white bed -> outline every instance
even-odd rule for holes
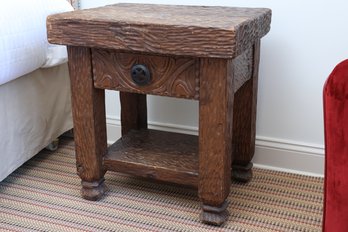
[[[9,0],[7,5],[0,7],[0,182],[16,169],[63,133],[73,127],[71,112],[70,89],[66,52],[66,48],[47,45],[45,19],[47,14],[71,10],[73,8],[64,0]]]

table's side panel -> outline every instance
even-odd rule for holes
[[[102,165],[102,159],[105,154],[107,149],[105,111],[105,103],[104,90],[95,89],[93,85],[93,81],[91,61],[91,52],[89,48],[68,46],[69,66],[69,70],[71,83],[72,97],[72,104],[74,127],[74,135],[76,151],[77,167],[77,171],[82,181],[82,188],[81,193],[84,198],[91,200],[97,200],[104,192],[104,175],[105,171]]]
[[[203,212],[200,218],[205,222],[219,225],[225,221],[227,216],[226,205],[226,198],[229,194],[231,181],[231,153],[232,127],[233,105],[233,73],[231,60],[217,59],[201,59],[200,80],[201,89],[199,107],[199,195],[203,203]]]
[[[231,65],[233,65],[234,85],[234,92],[237,92],[240,87],[251,78],[253,69],[253,47],[251,47],[235,58],[233,60]]]

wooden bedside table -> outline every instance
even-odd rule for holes
[[[271,14],[269,9],[215,7],[155,5],[137,4],[117,4],[104,7],[52,15],[47,18],[48,39],[50,43],[68,45],[69,65],[72,92],[74,127],[76,148],[77,170],[82,182],[82,196],[92,201],[101,197],[105,191],[104,176],[106,169],[159,180],[198,187],[198,194],[202,202],[201,220],[207,223],[221,225],[228,217],[226,198],[230,192],[232,159],[232,175],[239,180],[248,181],[252,175],[251,168],[255,145],[255,127],[260,38],[270,30]],[[199,136],[185,135],[147,129],[146,94],[150,94],[199,100]],[[104,89],[120,90],[121,110],[122,138],[107,149],[104,93]]]

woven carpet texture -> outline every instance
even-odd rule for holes
[[[228,221],[221,227],[216,227],[203,224],[199,222],[200,202],[197,196],[197,190],[166,183],[157,183],[134,177],[114,172],[107,172],[105,176],[106,182],[109,189],[102,199],[94,202],[85,200],[80,197],[80,180],[76,173],[74,144],[72,139],[63,139],[57,151],[52,152],[44,150],[13,173],[0,183],[0,231],[128,231],[248,231],[252,232],[265,231],[321,231],[323,200],[323,179],[318,177],[312,177],[254,168],[254,176],[251,182],[244,184],[233,182],[231,186],[231,192],[228,198],[230,216]]]

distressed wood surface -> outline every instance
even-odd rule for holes
[[[198,99],[199,93],[199,63],[198,59],[179,57],[170,57],[147,55],[120,53],[111,50],[93,49],[92,52],[93,62],[94,84],[96,88],[109,89],[131,92],[183,98],[194,99]],[[131,69],[134,64],[143,64],[148,68],[151,74],[151,81],[149,84],[142,86],[137,85],[132,79],[131,74]]]
[[[104,164],[107,169],[122,172],[152,179],[193,186],[197,186],[198,182],[198,140],[197,136],[145,129],[146,130],[131,130],[108,149],[108,153],[104,159]]]
[[[146,95],[126,92],[120,92],[119,95],[120,95],[121,115],[121,130],[122,136],[127,134],[130,130],[135,129],[133,130],[147,129],[148,126],[147,121],[147,106]]]
[[[251,78],[253,70],[253,51],[252,47],[251,47],[235,58],[233,60],[231,64],[233,67],[233,74],[234,82],[233,89],[234,87],[234,92],[237,92],[240,87],[247,81]]]
[[[212,59],[202,58],[200,64],[201,68],[200,75],[200,85],[201,89],[199,103],[199,184],[198,188],[199,196],[204,205],[201,219],[206,223],[218,225],[222,224],[226,219],[226,210],[217,210],[207,211],[206,208],[211,208],[220,209],[229,193],[231,181],[232,126],[233,108],[233,97],[234,93],[233,82],[233,67],[230,60],[222,59]]]
[[[257,97],[258,83],[258,74],[260,54],[260,41],[257,41],[254,45],[252,55],[253,57],[251,61],[252,69],[252,78],[247,81],[235,94],[233,121],[233,136],[232,143],[234,160],[232,166],[232,175],[236,180],[245,181],[251,180],[252,176],[252,165],[251,161],[254,155],[255,151],[256,122]]]
[[[243,8],[221,7],[186,6],[139,4],[117,4],[109,6],[63,13],[49,16],[47,22],[48,42],[55,44],[61,44],[115,49],[121,51],[183,56],[230,58],[236,57],[262,37],[270,30],[271,10],[263,8]]]
[[[91,200],[95,200],[101,197],[105,190],[104,179],[105,168],[102,165],[102,158],[106,153],[107,149],[106,136],[105,103],[104,90],[94,88],[93,83],[91,60],[91,52],[89,48],[68,46],[69,66],[69,70],[71,83],[72,97],[72,105],[74,129],[74,135],[76,151],[76,160],[77,172],[82,181],[82,186],[81,193],[84,198]]]
[[[231,164],[233,176],[243,181],[251,178],[251,161],[255,148],[255,133],[257,82],[259,59],[259,41],[270,29],[271,13],[270,9],[185,6],[153,5],[145,4],[118,4],[104,7],[48,16],[47,22],[48,38],[51,43],[68,44],[69,62],[72,87],[73,105],[78,172],[82,180],[82,194],[85,198],[95,200],[105,192],[104,177],[105,169],[132,174],[153,179],[189,185],[198,187],[198,193],[202,203],[201,220],[206,223],[220,225],[227,220],[228,215],[226,199],[230,191],[231,177]],[[194,99],[199,100],[199,137],[151,130],[147,129],[146,94],[153,94]],[[107,150],[106,141],[104,89],[120,90],[121,110],[122,138]],[[131,78],[131,66],[136,63],[148,66],[152,75],[152,80],[144,86],[136,85]]]

